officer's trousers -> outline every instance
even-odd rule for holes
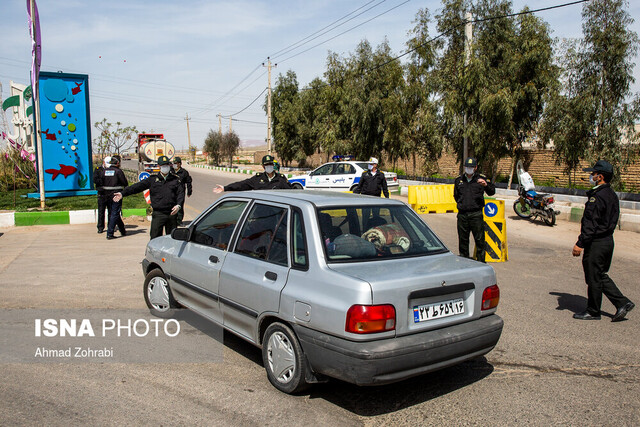
[[[122,207],[122,199],[118,202],[114,202],[112,199],[113,195],[109,195],[107,199],[107,207],[109,219],[108,223],[107,232],[107,237],[113,236],[116,226],[122,235],[126,234],[125,226],[123,222],[121,217]]]
[[[102,194],[98,194],[97,197],[97,228],[99,232],[104,231],[105,227],[105,212],[107,207],[108,197]]]
[[[476,259],[481,262],[485,262],[485,242],[484,221],[482,209],[474,212],[459,212],[457,216],[457,227],[459,242],[459,252],[460,256],[469,258],[469,232],[473,234],[477,253],[476,254]]]
[[[604,238],[595,239],[589,244],[585,246],[582,262],[585,276],[585,280],[588,286],[588,300],[587,311],[593,315],[600,315],[603,292],[611,302],[615,306],[616,310],[631,301],[628,298],[624,297],[611,278],[607,275],[611,264],[614,248],[614,240],[612,235]]]
[[[163,235],[163,228],[166,235],[170,235],[172,231],[176,228],[177,221],[176,215],[171,215],[167,212],[162,212],[154,210],[152,213],[152,218],[150,230],[150,240]]]

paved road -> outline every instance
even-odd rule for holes
[[[502,292],[498,313],[506,320],[503,335],[496,349],[484,358],[396,384],[373,388],[361,388],[335,381],[315,387],[300,396],[287,396],[275,390],[267,381],[258,350],[231,335],[224,335],[224,361],[220,363],[150,364],[0,364],[0,425],[29,424],[83,424],[330,425],[523,425],[576,424],[599,425],[640,425],[640,311],[634,311],[624,323],[574,321],[571,314],[584,308],[586,291],[579,261],[569,254],[578,232],[578,224],[563,222],[553,228],[510,217],[508,223],[510,261],[494,265]],[[40,226],[0,230],[0,308],[144,308],[140,263],[148,237],[148,223],[128,221],[129,237],[108,241],[96,234],[94,225]],[[633,301],[640,302],[639,270],[640,240],[635,232],[616,232],[616,249],[611,275]],[[242,176],[193,170],[195,195],[188,200],[186,215],[194,216],[216,198],[210,191],[214,184],[239,180]],[[455,214],[422,216],[450,248],[456,250]],[[613,312],[608,300],[602,306],[607,313]]]

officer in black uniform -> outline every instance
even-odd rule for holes
[[[93,177],[94,185],[97,192],[97,230],[98,234],[104,233],[105,223],[105,214],[108,201],[109,198],[105,197],[104,191],[102,188],[102,181],[103,171],[110,166],[111,155],[104,158],[102,163],[94,170]]]
[[[221,193],[225,191],[267,190],[274,189],[291,189],[293,188],[286,177],[274,170],[274,157],[270,155],[265,155],[262,159],[262,164],[265,171],[264,173],[259,173],[247,179],[229,184],[225,186],[218,185],[213,190],[214,193]]]
[[[594,187],[587,192],[587,200],[581,223],[581,232],[572,252],[574,257],[578,257],[584,249],[582,263],[588,290],[588,301],[586,310],[580,313],[576,313],[573,317],[580,320],[600,320],[601,314],[602,293],[604,293],[616,308],[616,312],[612,318],[613,322],[621,321],[636,306],[622,294],[608,274],[612,259],[614,247],[613,233],[619,218],[619,200],[609,183],[613,175],[613,168],[611,164],[603,160],[598,160],[593,167],[582,169],[586,172],[591,172],[590,181]]]
[[[388,186],[383,172],[378,170],[378,160],[372,156],[369,161],[368,170],[362,173],[357,187],[353,191],[354,194],[360,194],[380,197],[382,192],[386,198],[389,198]]]
[[[180,179],[183,184],[185,192],[186,197],[190,197],[192,194],[192,178],[188,172],[182,168],[182,163],[180,157],[175,157],[173,161],[173,166],[174,172]],[[180,226],[184,217],[184,205],[181,205],[181,207],[177,214],[177,226]]]
[[[122,236],[126,235],[125,227],[121,217],[122,208],[122,204],[121,200],[115,200],[114,195],[121,191],[128,186],[128,181],[120,167],[121,160],[119,156],[112,156],[110,163],[110,167],[102,171],[99,180],[101,183],[107,205],[108,215],[107,239],[115,239],[114,233],[116,225]]]
[[[459,252],[460,256],[469,258],[469,232],[473,234],[476,250],[476,257],[478,261],[485,262],[485,237],[483,213],[483,209],[485,204],[484,197],[484,193],[490,196],[495,195],[495,186],[487,177],[477,172],[477,163],[476,159],[470,157],[465,160],[464,167],[464,173],[455,179],[454,186],[454,198],[457,204],[458,213],[457,218],[457,226],[459,241]]]
[[[120,193],[116,193],[114,198],[119,200],[124,196],[138,193],[148,189],[150,193],[151,205],[153,209],[150,231],[150,240],[163,235],[163,228],[168,236],[176,227],[176,215],[184,203],[184,186],[177,175],[171,171],[171,163],[168,157],[161,155],[158,159],[158,164],[160,167],[160,172],[152,175],[148,178],[138,182],[126,188]]]

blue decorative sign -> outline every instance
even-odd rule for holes
[[[44,176],[44,189],[47,196],[52,197],[94,194],[92,178],[93,173],[91,138],[91,125],[89,113],[88,75],[47,72],[39,72],[40,88],[40,122],[37,130],[41,133],[42,147],[42,157]],[[34,193],[33,197],[39,197],[39,193]]]
[[[149,178],[150,176],[150,174],[148,172],[144,171],[138,175],[138,181],[141,181]]]

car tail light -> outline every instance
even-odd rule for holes
[[[482,297],[482,301],[481,310],[486,310],[494,308],[498,306],[500,295],[499,289],[497,285],[493,285],[484,289]]]
[[[395,330],[395,309],[393,305],[386,304],[384,305],[354,305],[350,307],[347,313],[345,331],[360,334],[376,333]]]

